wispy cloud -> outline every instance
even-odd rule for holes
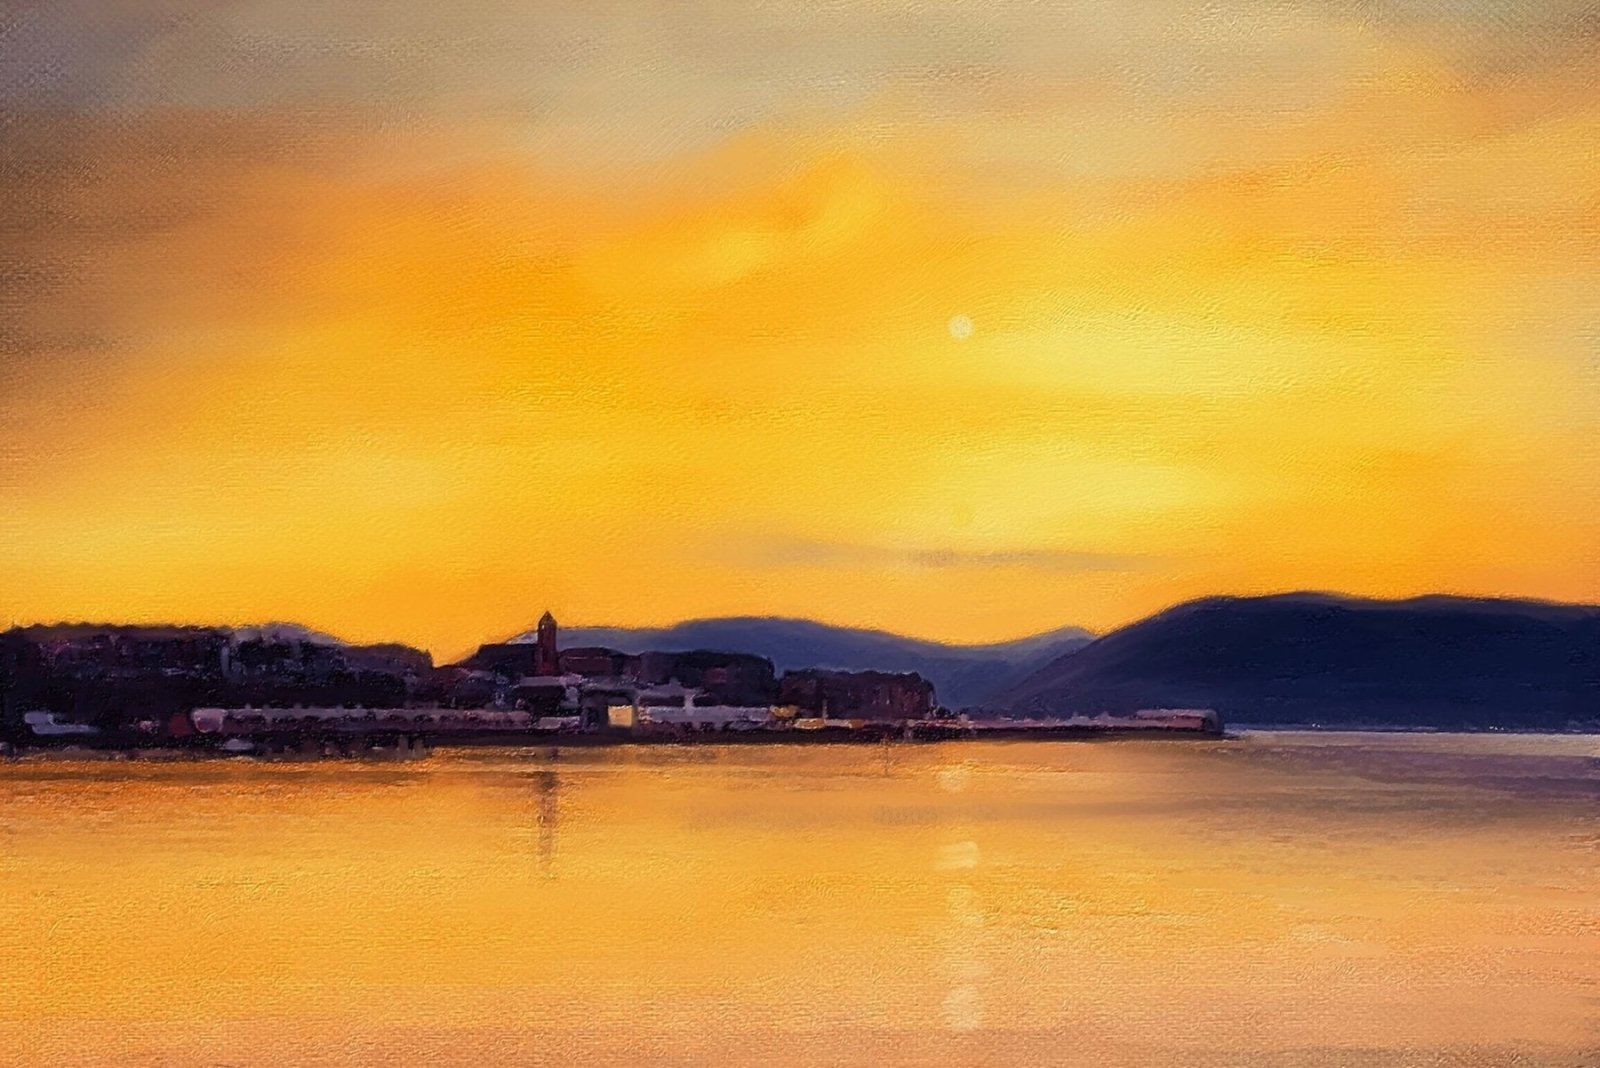
[[[953,570],[961,569],[1010,568],[1070,573],[1140,571],[1160,565],[1164,558],[1148,554],[1103,552],[1054,548],[1020,548],[991,550],[944,547],[871,545],[812,540],[771,539],[736,542],[719,547],[718,556],[725,563],[762,568],[785,567],[803,568]]]

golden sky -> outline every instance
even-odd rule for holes
[[[948,639],[997,639],[1066,624],[1106,628],[1200,593],[1317,588],[1386,596],[1438,591],[1600,600],[1600,25],[1588,0],[1313,0],[666,3],[402,0],[377,7],[291,0],[202,5],[81,0],[21,6],[0,42],[0,615],[14,619],[295,620],[355,639],[406,639],[445,657],[526,627],[548,606],[565,622],[648,624],[733,612],[796,615]]]

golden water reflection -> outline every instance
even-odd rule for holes
[[[1600,1038],[1600,739],[1575,737],[1252,734],[1237,740],[788,748],[753,747],[443,751],[416,763],[18,762],[0,766],[0,1063],[115,1065],[635,1063],[1229,1065],[1596,1065]]]

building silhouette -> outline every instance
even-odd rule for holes
[[[536,675],[546,677],[560,675],[558,643],[558,624],[550,612],[546,611],[539,620],[537,628],[534,665]]]

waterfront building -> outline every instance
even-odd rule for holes
[[[558,643],[558,625],[552,614],[547,610],[538,621],[535,645],[534,674],[540,676],[555,676],[561,674],[561,670]]]
[[[936,706],[933,684],[914,673],[894,673],[870,671],[847,672],[843,671],[803,670],[787,672],[780,682],[779,704],[795,708],[802,716],[844,717],[894,721],[927,718]]]

